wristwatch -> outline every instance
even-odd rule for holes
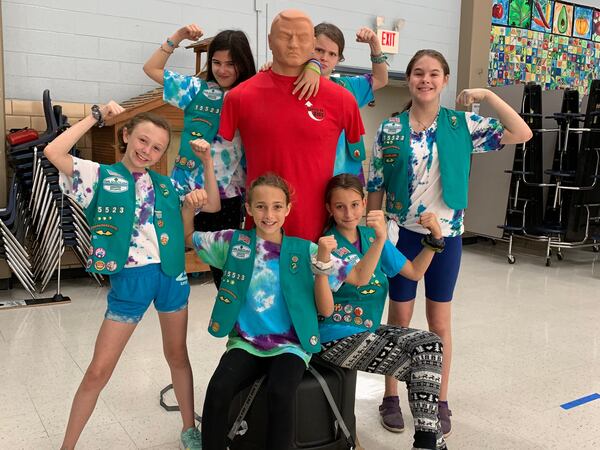
[[[96,125],[100,128],[104,126],[105,125],[102,114],[98,105],[93,105],[91,108],[91,113],[95,120],[96,118],[97,123]]]
[[[423,245],[429,248],[437,253],[441,253],[445,247],[445,242],[443,237],[439,239],[435,238],[432,234],[426,234],[421,241]]]

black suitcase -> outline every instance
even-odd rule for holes
[[[308,369],[296,393],[296,407],[294,416],[295,430],[293,443],[289,450],[304,449],[309,450],[346,450],[354,447],[354,441],[356,437],[356,425],[354,412],[356,380],[356,372],[334,366],[315,356],[311,361],[311,365],[325,380],[345,425],[339,423],[317,378]],[[266,436],[269,431],[266,419],[266,394],[264,389],[258,388],[256,395],[235,436],[229,446],[229,450],[264,450]],[[241,391],[234,399],[229,409],[229,427],[233,426],[253,387]],[[346,426],[351,438],[347,439],[343,430]]]

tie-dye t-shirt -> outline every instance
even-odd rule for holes
[[[154,213],[155,193],[150,175],[146,172],[137,172],[133,174],[135,182],[135,208],[133,229],[131,237],[128,258],[124,268],[137,267],[160,262],[158,242],[154,226]],[[98,186],[100,165],[93,161],[73,157],[73,177],[60,173],[60,186],[63,192],[74,200],[83,208],[89,207]]]
[[[281,289],[279,274],[279,262],[281,245],[266,241],[256,236],[256,252],[253,273],[247,293],[246,300],[243,304],[233,331],[227,343],[227,349],[239,348],[258,356],[273,356],[284,353],[291,353],[301,357],[307,364],[311,356],[301,347],[293,326]],[[215,232],[194,232],[193,237],[194,248],[203,261],[222,270],[226,261],[234,230],[224,230]],[[337,291],[353,267],[355,263],[332,257],[334,261],[334,271],[328,278],[332,291]],[[313,256],[317,255],[318,245],[311,243],[310,251]]]
[[[217,182],[221,198],[232,198],[242,195],[245,185],[245,165],[240,135],[236,133],[232,141],[228,141],[217,135],[211,145],[211,150]],[[168,70],[164,70],[164,83],[163,100],[176,107],[184,110],[200,92],[208,87],[206,81],[197,77],[184,75]],[[179,185],[188,190],[204,188],[204,173],[202,165],[198,165],[193,171],[185,170],[177,166],[174,167],[171,176]]]
[[[422,132],[415,132],[411,130],[410,140],[412,152],[409,156],[409,207],[404,216],[388,213],[389,217],[402,227],[418,233],[427,234],[427,230],[417,223],[421,214],[426,211],[435,212],[440,222],[443,236],[447,237],[460,236],[464,230],[463,222],[464,210],[455,210],[447,206],[443,199],[440,169],[436,141],[437,120],[428,129]],[[502,124],[496,119],[482,117],[476,114],[466,113],[465,117],[473,142],[473,153],[480,153],[502,149],[501,141],[504,131]],[[369,177],[367,189],[370,193],[383,190],[382,126],[380,126],[376,135],[369,170]]]

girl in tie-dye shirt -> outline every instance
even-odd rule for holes
[[[515,111],[495,94],[487,89],[466,89],[459,94],[457,103],[468,106],[475,102],[487,102],[496,113],[499,119],[487,118],[465,112],[463,122],[461,113],[440,107],[440,93],[449,82],[449,67],[445,57],[435,50],[419,50],[409,62],[406,72],[411,101],[400,116],[386,120],[379,129],[373,148],[368,184],[368,209],[381,209],[384,193],[387,194],[386,206],[392,227],[390,235],[397,235],[397,248],[410,260],[422,249],[421,240],[426,231],[417,221],[425,211],[434,212],[440,220],[445,241],[444,251],[435,255],[424,277],[427,315],[430,330],[441,337],[444,346],[442,380],[438,413],[444,434],[449,434],[451,427],[447,396],[452,346],[451,331],[451,301],[460,266],[464,210],[466,203],[470,157],[469,152],[478,153],[499,150],[503,145],[524,142],[531,138],[531,130]],[[398,275],[390,280],[389,295],[391,299],[387,324],[409,327],[416,295],[417,283]],[[388,376],[383,403],[380,408],[381,420],[384,427],[392,431],[402,431],[404,425],[398,401],[397,381]],[[384,171],[391,177],[396,166],[396,157],[407,162],[406,172],[397,174],[403,186],[392,186],[384,177]],[[454,136],[460,135],[462,142],[468,142],[469,133],[471,142],[467,150],[458,144],[438,149],[436,133],[441,129],[440,136],[454,143]],[[442,175],[445,182],[453,187],[443,190]],[[409,139],[408,156],[405,149],[405,139]],[[448,132],[453,127],[461,132]],[[440,159],[438,150],[442,151],[444,157]],[[448,202],[459,207],[450,207]]]

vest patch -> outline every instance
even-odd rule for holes
[[[115,176],[108,177],[103,180],[103,189],[108,192],[113,193],[122,193],[127,191],[129,186],[127,180],[119,175],[113,175]]]
[[[234,258],[243,260],[249,258],[251,253],[251,249],[247,246],[245,245],[239,244],[234,246],[231,250],[231,254],[232,254]]]
[[[116,270],[117,266],[117,265],[116,261],[108,261],[106,264],[106,269],[110,271],[110,272],[114,272]]]

